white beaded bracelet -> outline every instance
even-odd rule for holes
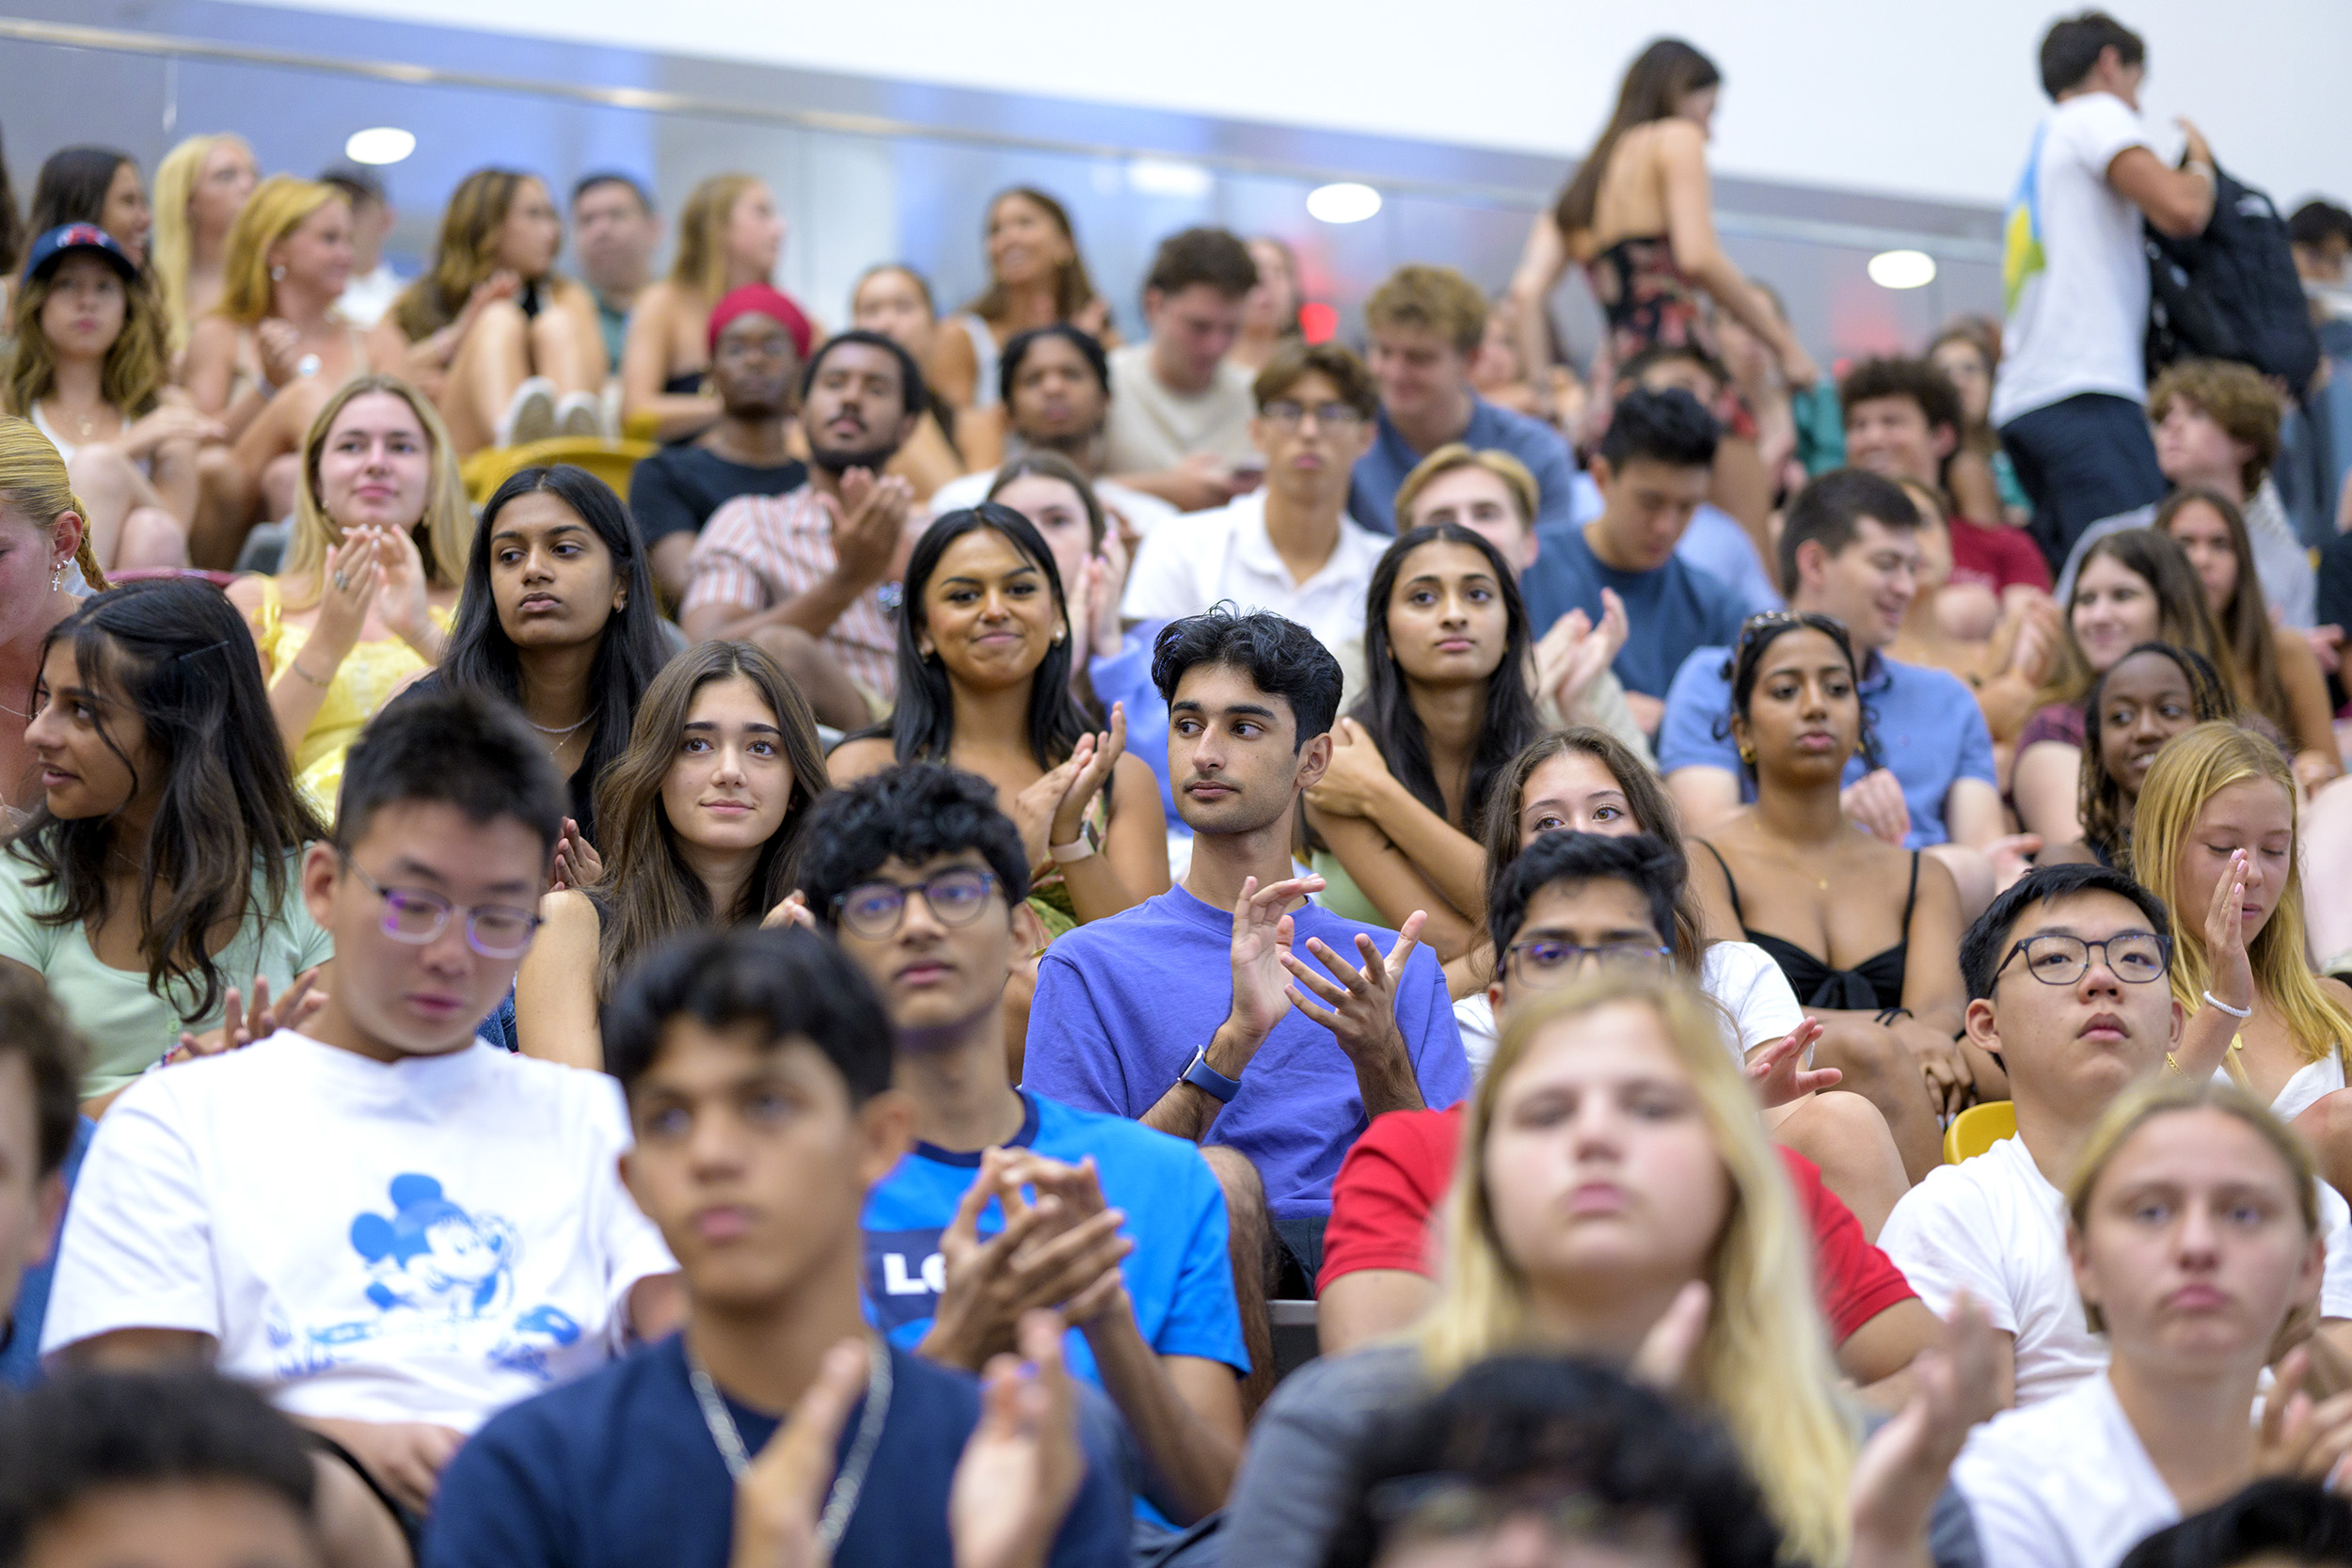
[[[2232,1006],[2216,997],[2208,989],[2202,992],[2202,1000],[2216,1008],[2236,1019],[2244,1020],[2252,1017],[2253,1008],[2249,1006],[2243,1008]]]

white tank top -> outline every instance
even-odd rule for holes
[[[972,404],[975,409],[994,406],[999,401],[999,386],[1001,351],[988,324],[974,314],[959,313],[950,320],[961,328],[971,341],[977,366]]]
[[[63,460],[70,464],[79,450],[78,446],[66,440],[49,422],[42,412],[40,402],[36,400],[31,406],[29,421],[56,449]],[[151,460],[146,456],[135,460],[135,466],[144,476],[151,479]]]

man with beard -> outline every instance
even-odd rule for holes
[[[691,552],[679,621],[690,640],[746,639],[771,652],[797,680],[822,722],[843,729],[859,728],[890,708],[895,699],[897,578],[911,543],[912,489],[905,480],[881,473],[928,406],[920,371],[905,349],[878,333],[851,329],[830,339],[811,358],[801,379],[801,420],[812,458],[807,483],[780,497],[740,496],[714,513]]]
[[[1066,457],[1090,482],[1103,507],[1119,515],[1133,534],[1148,534],[1161,521],[1178,513],[1164,499],[1103,477],[1111,399],[1107,356],[1099,340],[1073,325],[1058,323],[1019,333],[1005,345],[1000,361],[1000,394],[1008,423],[1004,454],[1008,461],[1042,450]],[[993,468],[952,480],[931,495],[930,509],[935,515],[978,504],[990,493],[998,470]]]
[[[1324,880],[1295,878],[1291,854],[1298,799],[1327,768],[1342,681],[1339,663],[1308,628],[1266,611],[1238,615],[1221,606],[1166,626],[1154,647],[1153,680],[1170,705],[1169,770],[1179,812],[1195,833],[1187,874],[1166,895],[1059,937],[1041,958],[1024,1064],[1024,1089],[1073,1107],[1120,1114],[1197,1143],[1225,1145],[1252,1161],[1263,1182],[1273,1227],[1309,1281],[1317,1274],[1333,1175],[1370,1118],[1389,1110],[1451,1106],[1469,1087],[1468,1064],[1436,956],[1416,951],[1420,914],[1399,935],[1345,919],[1307,899]]]
[[[781,496],[799,488],[807,479],[807,467],[786,451],[794,382],[810,345],[811,326],[792,300],[766,283],[751,283],[729,292],[712,309],[708,327],[709,378],[723,406],[720,420],[694,440],[662,448],[634,467],[628,501],[647,547],[656,582],[674,603],[683,597],[689,586],[689,560],[700,531],[723,503],[740,495]]]

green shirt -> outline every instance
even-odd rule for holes
[[[181,1006],[194,1005],[193,987],[173,987],[166,996],[151,991],[145,971],[115,969],[98,959],[84,926],[56,926],[38,918],[62,903],[56,887],[33,888],[36,868],[14,851],[0,851],[0,956],[39,972],[90,1051],[81,1092],[85,1099],[104,1095],[132,1082],[175,1045],[183,1028],[210,1029],[221,1022],[222,1006],[193,1021],[184,1021]],[[260,918],[266,904],[266,884],[258,864],[247,911],[235,936],[215,958],[223,982],[247,994],[258,974],[278,993],[301,972],[332,958],[331,937],[313,921],[299,893],[299,856],[290,859],[287,895],[273,919]]]

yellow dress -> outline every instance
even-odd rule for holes
[[[398,636],[357,642],[340,666],[293,757],[297,786],[321,816],[332,822],[347,750],[370,720],[405,680],[432,666]],[[258,644],[273,673],[284,671],[307,643],[310,629],[285,625],[279,585],[273,576],[262,579],[262,599],[254,622]],[[436,607],[429,611],[434,624],[446,632],[453,622],[453,611]]]

